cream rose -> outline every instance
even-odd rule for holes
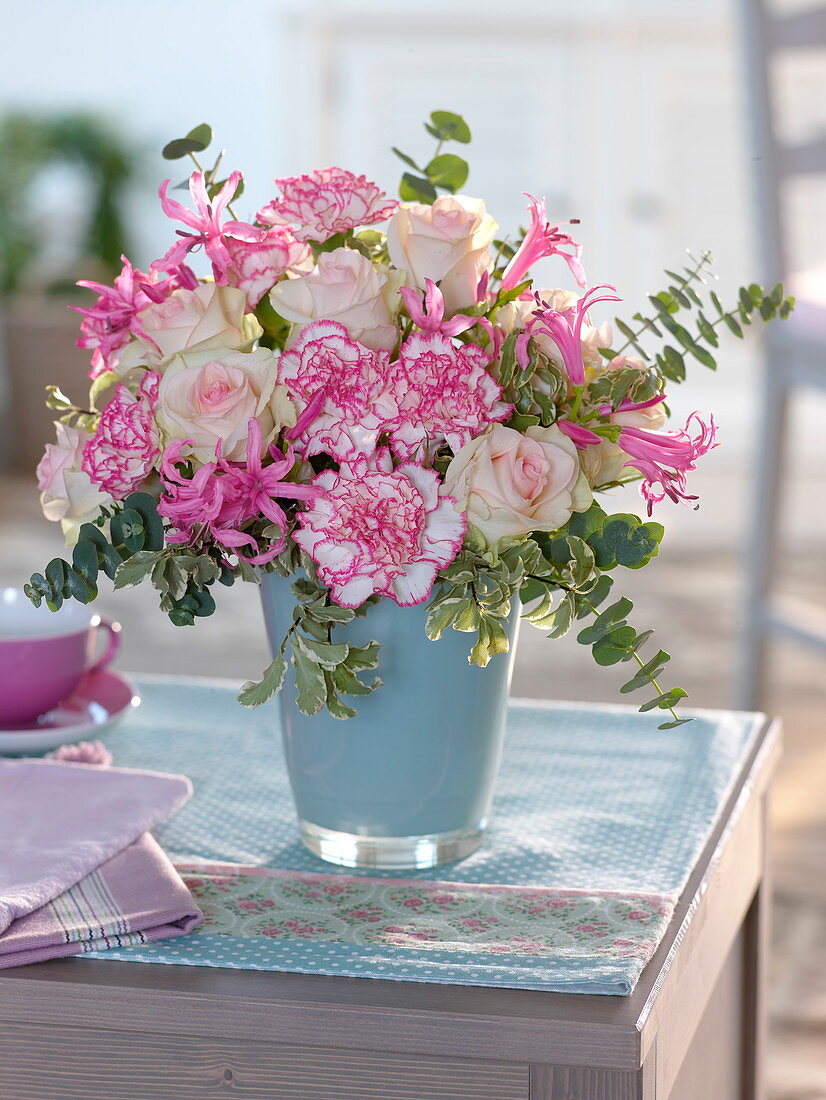
[[[81,469],[84,448],[92,438],[91,433],[56,422],[57,443],[47,445],[36,470],[42,510],[47,519],[60,522],[68,545],[76,543],[80,526],[97,518],[101,508],[113,503],[113,498],[92,482],[88,474]]]
[[[214,459],[216,446],[220,440],[222,457],[231,461],[243,461],[246,456],[246,445],[249,419],[256,417],[262,427],[262,447],[267,447],[278,430],[286,424],[294,424],[294,411],[283,386],[277,386],[277,361],[272,351],[265,348],[250,352],[228,350],[187,352],[176,356],[166,369],[159,388],[156,417],[165,445],[174,440],[190,440],[192,445],[187,453],[199,462],[206,463]]]
[[[439,283],[448,313],[476,304],[478,284],[484,273],[491,270],[493,261],[490,247],[499,226],[487,212],[483,200],[460,195],[438,197],[431,205],[412,203],[403,203],[389,221],[387,231],[387,245],[392,262],[397,268],[406,270],[410,285],[424,289],[426,277]]]
[[[116,371],[122,375],[139,364],[159,370],[176,355],[186,351],[233,348],[238,350],[258,338],[263,331],[253,315],[245,315],[247,294],[241,289],[207,283],[193,290],[178,289],[162,302],[150,304],[136,316],[141,329],[133,342],[123,350]]]
[[[335,320],[344,325],[354,339],[375,350],[392,350],[398,337],[395,315],[400,305],[398,291],[404,276],[381,265],[375,266],[365,256],[353,249],[339,248],[320,255],[315,268],[309,274],[284,280],[276,284],[270,293],[270,301],[276,312],[294,324],[287,347],[295,343],[303,327],[315,320]]]
[[[524,435],[503,425],[495,425],[460,450],[448,466],[443,492],[457,500],[458,510],[466,512],[469,523],[479,530],[491,548],[496,547],[501,539],[522,537],[532,531],[553,531],[564,525],[573,513],[587,510],[593,498],[585,476],[581,470],[576,445],[556,427],[530,427]]]

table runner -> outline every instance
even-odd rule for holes
[[[279,743],[277,705],[250,712],[237,707],[234,688],[218,682],[150,678],[140,681],[143,704],[107,742],[118,764],[187,773],[196,789],[191,803],[155,834],[183,872],[205,914],[205,924],[189,936],[96,956],[131,960],[627,995],[659,943],[680,893],[710,833],[760,727],[761,715],[699,711],[695,722],[672,731],[657,731],[658,718],[625,707],[517,702],[510,706],[505,753],[487,843],[469,859],[415,875],[424,902],[408,906],[417,916],[406,922],[387,916],[388,889],[399,888],[410,873],[380,872],[358,875],[321,863],[300,845]],[[309,921],[306,896],[291,906],[284,901],[284,884],[304,892],[320,885],[348,886],[361,883],[348,919],[333,905]],[[541,908],[545,918],[541,930],[512,915],[505,923],[508,939],[484,938],[460,920],[477,904],[470,921],[501,915],[501,896],[511,898],[510,908]],[[422,922],[423,904],[440,911],[433,895],[447,897],[439,920]],[[381,893],[380,913],[370,913],[364,890]],[[369,934],[370,916],[380,915],[382,938]],[[266,910],[278,908],[279,921],[270,921]]]

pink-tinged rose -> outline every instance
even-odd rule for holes
[[[393,373],[394,389],[398,407],[398,416],[390,426],[393,453],[402,460],[430,460],[444,441],[456,452],[491,423],[505,419],[513,407],[501,401],[501,389],[488,372],[489,358],[481,348],[473,344],[455,344],[441,333],[415,333],[402,346]]]
[[[220,443],[223,458],[230,461],[245,460],[249,419],[254,418],[260,423],[263,449],[267,446],[285,422],[294,420],[284,389],[276,386],[277,361],[271,349],[259,349],[248,353],[231,350],[189,352],[174,357],[164,374],[159,389],[156,417],[166,445],[174,441],[187,441],[185,454],[204,464],[215,458],[216,445]]]
[[[298,414],[296,429],[288,434],[296,443],[297,449],[305,458],[324,452],[339,461],[352,461],[360,455],[368,457],[375,451],[379,434],[386,423],[398,415],[398,408],[389,387],[387,352],[373,350],[352,339],[344,325],[334,321],[317,321],[303,328],[295,344],[281,355],[279,363],[279,379],[285,384]]]
[[[37,468],[37,475],[42,510],[47,519],[60,522],[68,545],[75,544],[80,526],[85,522],[91,522],[99,516],[101,508],[113,504],[113,498],[97,486],[82,468],[84,448],[92,438],[91,433],[56,422],[57,444],[48,444]]]
[[[122,352],[116,371],[121,375],[140,365],[162,370],[172,357],[182,352],[213,349],[242,348],[260,335],[262,330],[253,316],[246,316],[246,296],[244,290],[233,287],[210,284],[199,285],[196,289],[178,289],[163,301],[151,304],[137,315],[137,339]]]
[[[297,239],[321,243],[336,235],[357,227],[384,221],[395,211],[399,204],[386,196],[374,182],[343,169],[333,167],[315,171],[307,175],[279,179],[275,181],[282,197],[267,204],[257,215],[257,221],[267,225],[290,224]]]
[[[232,262],[228,272],[229,284],[245,292],[247,309],[254,310],[266,292],[270,290],[277,280],[287,272],[304,272],[312,269],[312,254],[309,246],[297,240],[289,228],[282,226],[269,229],[250,228],[250,232],[242,236],[230,236],[223,239]]]
[[[490,547],[496,547],[502,539],[523,537],[532,531],[553,531],[563,526],[574,512],[586,511],[592,502],[592,494],[580,465],[576,445],[556,427],[530,427],[525,435],[501,425],[496,425],[463,447],[450,464],[445,475],[444,492],[456,498],[469,523],[481,533]]]
[[[316,320],[334,320],[345,326],[352,338],[375,350],[392,350],[397,340],[396,313],[401,305],[398,293],[402,278],[400,274],[380,265],[375,266],[355,249],[339,248],[320,255],[316,266],[310,274],[280,281],[270,292],[270,301],[276,312],[294,325],[287,346],[296,342],[303,327]]]
[[[125,498],[141,484],[152,469],[159,455],[159,433],[154,417],[160,379],[158,373],[146,372],[135,395],[123,384],[117,386],[114,396],[102,413],[95,433],[84,449],[82,468],[95,483],[117,500]]]
[[[332,598],[341,606],[358,607],[373,594],[386,595],[403,607],[427,601],[438,571],[450,563],[461,548],[465,529],[464,517],[457,513],[453,499],[441,494],[437,472],[410,463],[394,469],[386,451],[369,466],[364,462],[319,474],[312,484],[324,492],[298,519],[301,528],[293,534],[295,542],[315,561],[320,580],[331,588]]]
[[[387,246],[393,265],[407,272],[409,284],[424,290],[428,278],[439,284],[448,314],[476,304],[480,280],[492,267],[491,243],[499,226],[486,211],[483,200],[460,195],[439,197],[431,205],[411,203],[402,204],[389,222],[387,233]]]

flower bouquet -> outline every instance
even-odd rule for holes
[[[686,477],[715,443],[714,418],[693,414],[681,429],[666,431],[666,387],[684,381],[687,357],[713,368],[719,333],[791,311],[782,288],[745,287],[731,310],[704,289],[711,257],[703,253],[629,319],[599,324],[598,308],[620,300],[613,286],[589,285],[571,228],[550,224],[544,202],[528,196],[529,225],[509,241],[480,200],[462,194],[469,165],[443,146],[469,143],[470,131],[462,117],[436,110],[425,125],[438,146],[425,167],[396,149],[405,166],[398,202],[364,177],[335,167],[276,181],[279,193],[247,222],[238,218],[243,176],[200,165],[212,135],[205,124],[165,147],[166,158],[193,157],[189,206],[171,197],[169,179],[160,186],[161,207],[176,226],[174,244],[143,273],[125,262],[112,287],[82,282],[97,298],[82,314],[80,345],[91,350],[91,394],[86,407],[51,389],[58,436],[37,467],[44,513],[64,525],[72,560],[55,559],[26,586],[30,599],[56,610],[64,599],[94,600],[101,571],[119,588],[149,579],[172,622],[183,627],[215,611],[215,585],[263,581],[274,658],[261,679],[244,685],[239,700],[249,707],[266,702],[289,680],[292,712],[346,719],[357,714],[349,699],[379,693],[380,638],[370,636],[375,606],[403,609],[424,647],[448,634],[462,642],[462,664],[483,668],[511,647],[517,614],[556,638],[584,619],[578,635],[600,665],[629,662],[635,669],[622,691],[650,687],[652,696],[640,709],[664,712],[664,729],[681,723],[674,709],[686,692],[659,684],[667,653],[642,654],[649,632],[640,633],[628,623],[629,599],[609,599],[616,570],[643,568],[657,553],[664,528],[649,517],[660,501],[693,502]],[[596,499],[629,480],[638,482],[646,515],[611,514]],[[534,286],[530,268],[543,257],[556,257],[578,291]]]

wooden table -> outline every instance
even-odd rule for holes
[[[727,804],[722,819],[692,875],[663,943],[630,997],[591,996],[78,959],[61,960],[0,972],[0,1100],[201,1100],[215,1096],[262,1100],[622,1100],[758,1100],[763,1096],[761,1069],[764,1038],[768,900],[766,843],[768,788],[780,751],[780,724],[767,722]]]

